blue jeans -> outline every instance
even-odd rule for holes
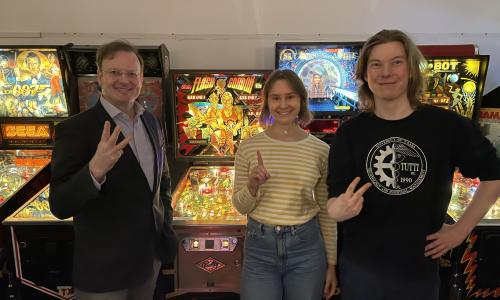
[[[241,300],[318,300],[322,298],[327,264],[326,253],[323,238],[321,234],[318,220],[316,217],[304,224],[293,226],[273,226],[262,224],[250,218],[248,222],[245,241],[244,263],[242,275]]]

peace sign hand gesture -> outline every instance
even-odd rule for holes
[[[260,151],[257,151],[257,160],[258,164],[251,171],[249,175],[248,183],[247,185],[250,192],[254,197],[256,196],[259,186],[266,182],[270,177],[270,174],[269,174],[264,166],[263,160]]]
[[[360,177],[356,177],[350,184],[344,193],[343,193],[337,197],[329,198],[327,205],[328,214],[333,218],[338,221],[343,221],[352,218],[356,216],[360,213],[363,206],[363,200],[364,202],[363,194],[370,188],[372,184],[370,182],[366,183],[355,192],[356,187],[360,181]]]
[[[130,135],[124,138],[120,143],[116,144],[121,128],[117,125],[110,135],[110,122],[106,120],[102,133],[101,138],[96,151],[89,163],[89,168],[92,175],[98,182],[102,182],[108,172],[112,169],[123,153],[123,148],[129,143],[133,136]]]

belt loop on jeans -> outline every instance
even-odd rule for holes
[[[264,227],[265,225],[261,223],[257,223],[259,224],[259,228],[260,234],[264,234]]]

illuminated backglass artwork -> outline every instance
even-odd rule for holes
[[[60,64],[57,51],[56,49],[0,49],[0,117],[35,117],[39,118],[48,117],[68,117],[68,111]]]
[[[424,68],[427,79],[427,85],[421,100],[422,102],[452,110],[465,117],[472,119],[476,119],[478,114],[479,101],[480,101],[484,87],[489,58],[489,56],[475,56],[471,57],[453,57],[448,58],[440,57],[427,57]]]
[[[261,92],[267,77],[265,73],[252,72],[232,73],[196,73],[182,73],[174,74],[175,86],[175,101],[177,141],[178,156],[193,157],[233,157],[241,140],[251,137],[262,130],[258,121],[262,99]]]

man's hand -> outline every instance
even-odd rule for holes
[[[370,188],[372,184],[370,182],[366,183],[360,188],[355,192],[355,189],[360,180],[360,177],[356,177],[350,184],[344,193],[335,198],[329,198],[327,205],[328,214],[333,218],[338,221],[343,221],[351,218],[356,216],[360,213],[363,206],[363,200],[364,202],[363,194]]]
[[[426,245],[424,255],[427,257],[438,258],[464,241],[476,225],[483,217],[487,212],[493,203],[498,199],[500,192],[500,180],[486,180],[481,181],[475,192],[472,200],[468,205],[458,222],[452,225],[443,224],[442,228],[438,231],[427,236],[427,241],[431,241]]]
[[[123,149],[130,141],[132,137],[131,135],[124,138],[120,143],[116,144],[121,128],[117,125],[110,135],[110,121],[105,121],[101,138],[96,151],[89,163],[89,169],[92,175],[98,182],[102,182],[108,172],[112,169],[123,153]]]
[[[444,223],[442,227],[438,232],[431,234],[427,236],[427,241],[432,241],[426,245],[424,255],[427,257],[431,256],[434,260],[440,257],[450,250],[461,244],[465,239],[469,233],[462,230],[456,224],[450,225]]]
[[[270,177],[270,175],[265,168],[264,165],[262,157],[260,151],[257,151],[257,166],[252,169],[249,176],[248,183],[247,185],[250,192],[253,196],[256,196],[259,186],[266,182]]]

